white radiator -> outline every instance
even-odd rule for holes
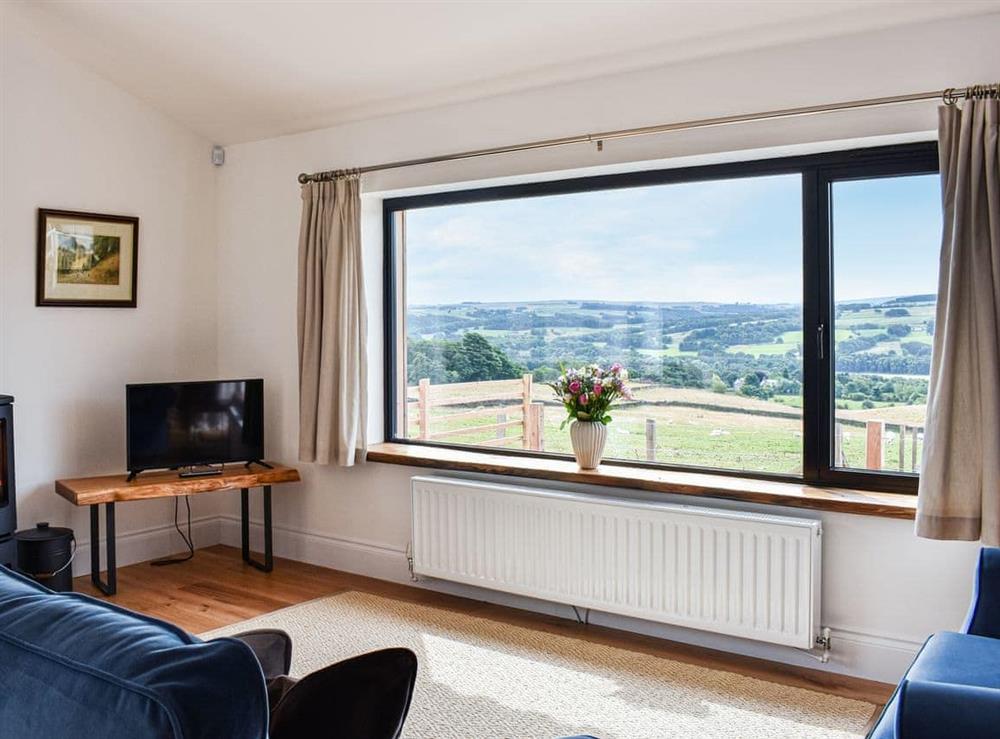
[[[580,494],[437,477],[412,477],[412,552],[414,573],[587,608],[802,648],[811,648],[819,631],[821,532],[820,521]]]

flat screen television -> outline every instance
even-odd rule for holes
[[[132,474],[151,469],[170,469],[227,463],[261,461],[264,453],[263,408],[263,379],[258,379],[163,383],[131,384],[126,387],[127,467]]]

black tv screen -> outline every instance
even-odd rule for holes
[[[153,469],[262,460],[264,452],[263,423],[263,379],[136,384],[126,386],[127,450],[127,466],[130,473]]]

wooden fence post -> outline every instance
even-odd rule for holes
[[[645,423],[646,456],[646,460],[651,462],[655,461],[656,453],[656,421],[652,418],[646,418]]]
[[[846,467],[846,461],[843,448],[843,426],[839,423],[835,423],[835,443],[834,458],[835,466],[840,467]]]
[[[532,431],[531,416],[532,390],[533,374],[522,374],[522,408],[523,448],[528,449],[532,449]]]
[[[874,470],[878,470],[882,469],[882,449],[885,424],[881,421],[868,421],[866,424],[866,469]]]
[[[506,437],[506,429],[507,415],[505,412],[497,413],[497,421],[498,427],[496,430],[496,438],[500,439]]]
[[[911,471],[915,472],[919,472],[918,459],[918,450],[917,446],[918,438],[918,427],[914,426],[911,430]]]
[[[428,440],[430,435],[429,426],[429,394],[430,380],[426,378],[419,380],[418,389],[418,405],[419,439],[424,440]]]
[[[544,407],[543,402],[532,402],[528,407],[528,414],[524,429],[527,448],[534,451],[542,450],[544,445],[543,431]]]
[[[905,471],[906,453],[905,455],[906,439],[906,434],[907,428],[905,424],[900,424],[898,437],[899,441],[898,457],[899,457],[899,471]]]

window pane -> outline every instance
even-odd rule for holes
[[[835,377],[834,386],[835,419],[833,467],[910,473],[919,472],[935,311],[941,227],[939,177],[932,174],[837,182],[832,187],[834,284]]]
[[[802,313],[801,178],[798,174],[632,188],[413,209],[401,218],[399,253],[405,253],[400,358],[405,357],[405,401],[397,401],[397,435],[434,442],[571,453],[568,430],[559,428],[566,415],[549,386],[563,367],[621,362],[633,377],[636,401],[613,408],[605,458],[779,473],[802,473]]]

